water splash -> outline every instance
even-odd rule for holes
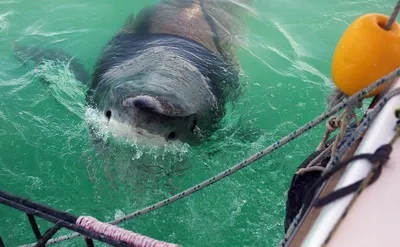
[[[87,90],[86,86],[76,79],[73,73],[70,68],[70,64],[68,63],[53,61],[48,61],[46,60],[38,66],[33,70],[33,74],[41,81],[47,84],[48,87],[54,98],[62,105],[77,116],[83,119],[86,107],[85,104],[86,90]]]
[[[155,145],[151,140],[138,140],[138,136],[128,134],[134,132],[129,127],[122,124],[115,123],[111,125],[101,112],[88,106],[85,115],[85,121],[90,129],[93,144],[96,150],[96,154],[100,158],[100,162],[96,162],[92,160],[87,164],[87,168],[93,181],[98,181],[104,174],[108,179],[111,184],[107,185],[115,189],[133,189],[136,196],[143,196],[148,195],[149,191],[154,191],[156,187],[162,191],[162,188],[166,185],[169,189],[176,190],[176,186],[173,180],[178,176],[190,168],[191,165],[186,163],[192,154],[190,146],[182,143],[174,144]],[[86,158],[92,154],[88,153]]]
[[[10,11],[9,11],[7,12],[6,12],[2,14],[0,14],[0,33],[5,32],[7,33],[9,25],[7,18],[8,17],[12,15],[14,13]]]

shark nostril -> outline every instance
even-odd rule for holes
[[[177,139],[177,135],[176,132],[170,132],[170,133],[167,138],[168,141],[172,140],[176,140]]]
[[[111,118],[112,114],[111,110],[107,110],[109,111],[106,111],[105,115],[108,119],[109,121]]]
[[[140,110],[149,111],[160,113],[164,112],[163,111],[161,106],[158,100],[150,96],[137,96],[135,97],[131,97],[126,99],[122,101],[122,105],[126,107],[133,107]]]

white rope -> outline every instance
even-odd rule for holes
[[[117,219],[108,223],[115,225],[163,207],[190,195],[195,192],[199,191],[212,184],[221,180],[226,177],[251,164],[269,154],[293,140],[295,139],[346,107],[350,104],[361,100],[370,93],[388,81],[400,75],[400,68],[397,69],[350,97],[346,100],[320,115],[314,120],[268,147],[262,151],[257,153],[245,160],[224,171],[217,175],[198,184],[167,199],[123,217]],[[49,240],[46,244],[49,245],[80,236],[77,232],[70,235],[66,235],[61,237]],[[20,247],[36,246],[35,244],[21,245]]]

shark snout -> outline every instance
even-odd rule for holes
[[[143,95],[141,96],[132,97],[122,100],[121,105],[124,107],[132,108],[136,108],[137,110],[148,111],[162,114],[163,113],[163,109],[161,103],[155,98],[151,96]]]

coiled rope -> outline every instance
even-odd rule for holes
[[[120,223],[148,213],[155,210],[163,207],[190,195],[233,174],[243,168],[246,167],[276,150],[302,135],[328,118],[332,116],[348,106],[348,105],[361,100],[367,95],[388,81],[397,77],[400,76],[400,68],[398,68],[357,93],[322,114],[302,127],[269,146],[262,151],[257,153],[245,160],[224,171],[217,175],[173,196],[167,199],[140,210],[132,213],[124,217],[119,218],[108,223],[113,225],[120,224]],[[46,244],[52,244],[81,236],[77,233],[72,234],[49,240]],[[22,245],[21,247],[35,246],[34,244]]]

